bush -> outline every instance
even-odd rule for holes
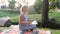
[[[60,13],[56,12],[52,13],[49,13],[49,21],[48,25],[47,23],[48,27],[53,28],[59,28],[60,26],[60,17],[59,19],[60,15],[59,16]]]
[[[18,22],[18,20],[19,12],[15,12],[11,10],[7,10],[3,9],[1,10],[0,11],[0,19],[2,17],[9,16],[11,19],[12,23]]]
[[[19,15],[19,12],[15,12],[11,10],[6,10],[2,9],[4,10],[0,10],[0,17],[5,17],[6,16],[13,17]]]
[[[19,18],[19,12],[14,12],[11,10],[0,10],[0,17],[3,17],[8,16],[12,19],[10,19],[12,22],[12,24],[18,24]],[[37,20],[38,24],[39,27],[41,24],[42,14],[28,14],[28,19],[31,20]],[[49,13],[49,19],[53,18],[54,19],[56,20],[55,24],[52,24],[56,26],[57,23],[57,25],[60,24],[60,11],[59,13],[57,12],[51,12],[53,13]]]
[[[60,13],[56,12],[52,13],[49,13],[49,19],[54,18],[52,19],[56,20],[55,24],[60,24]],[[29,14],[28,17],[29,20],[33,20],[33,19],[37,20],[38,23],[41,23],[42,15],[40,14]],[[18,18],[19,20],[19,15],[15,16],[13,16],[12,15],[11,20],[13,23],[17,23],[19,21]]]
[[[41,14],[33,14],[31,15],[32,14],[28,15],[28,19],[31,20],[31,19],[34,20],[34,19],[38,21],[36,22],[38,22],[42,21],[40,20],[41,18]],[[17,24],[19,20],[19,15],[17,16],[11,17],[11,20],[14,25],[16,23]],[[40,15],[40,16],[39,17],[39,15]]]
[[[60,24],[60,23],[58,23],[60,20],[60,12],[55,12],[53,13],[49,13],[49,19],[53,18],[58,22],[55,24]]]

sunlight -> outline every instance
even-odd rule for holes
[[[23,7],[25,5],[30,6],[34,5],[36,1],[37,0],[20,0],[20,3]]]

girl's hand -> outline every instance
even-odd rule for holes
[[[32,24],[30,23],[32,22],[27,22],[28,25]]]

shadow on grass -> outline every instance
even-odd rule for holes
[[[56,29],[60,30],[60,24],[56,24],[56,25],[48,27],[48,28],[52,29]]]

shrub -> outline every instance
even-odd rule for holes
[[[31,19],[34,20],[34,19],[38,21],[36,22],[38,22],[42,21],[39,19],[41,19],[41,15],[39,14],[31,14],[33,15],[28,15],[28,19],[31,20]],[[19,15],[17,16],[11,17],[11,20],[13,24],[16,23],[17,24],[19,20]],[[39,15],[40,15],[40,16],[39,17]]]

